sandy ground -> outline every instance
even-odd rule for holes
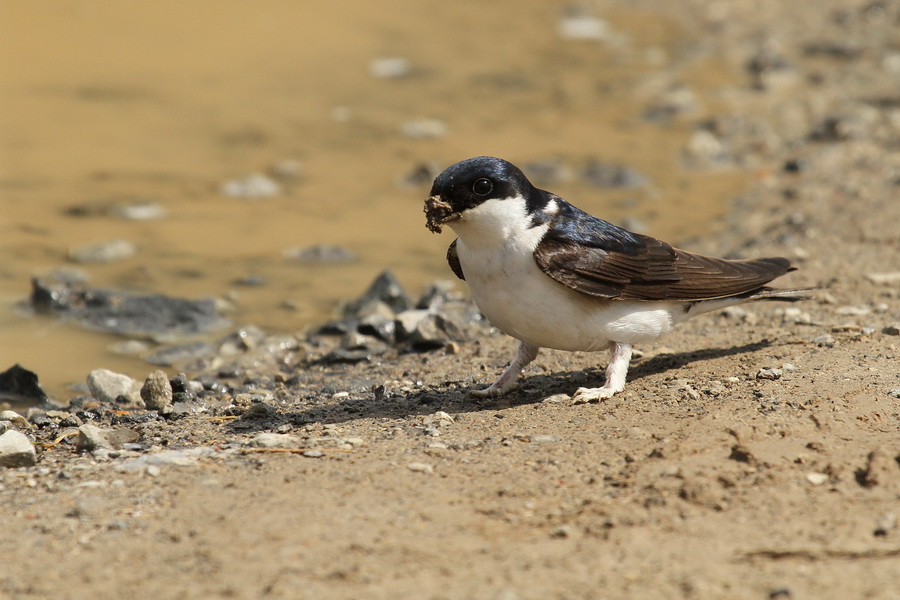
[[[697,4],[682,17],[708,51],[719,51],[738,67],[757,59],[742,85],[723,91],[727,104],[709,127],[730,167],[752,171],[757,178],[712,235],[682,245],[694,250],[732,256],[788,255],[801,269],[782,280],[785,286],[822,286],[815,299],[798,305],[759,304],[690,321],[633,362],[627,391],[602,404],[574,406],[564,394],[601,379],[605,356],[547,352],[527,370],[520,390],[501,400],[473,401],[466,392],[490,382],[510,358],[514,343],[499,333],[459,344],[458,352],[439,351],[350,366],[313,366],[279,387],[274,413],[258,419],[224,419],[200,415],[139,426],[143,442],[171,449],[210,449],[187,465],[123,471],[124,459],[80,454],[64,443],[43,451],[36,466],[0,472],[0,596],[12,598],[485,598],[501,600],[548,598],[895,598],[900,582],[900,336],[900,281],[878,275],[900,271],[900,179],[898,97],[898,3],[799,3],[785,15],[776,2]],[[296,452],[256,451],[246,444],[265,431],[294,435]]]

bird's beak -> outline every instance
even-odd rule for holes
[[[442,200],[441,195],[433,195],[426,200],[424,210],[426,217],[426,225],[428,229],[434,233],[441,233],[443,223],[455,220],[460,218],[460,213],[454,211],[452,205]]]

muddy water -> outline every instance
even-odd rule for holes
[[[522,0],[485,3],[396,0],[388,13],[381,4],[356,0],[339,3],[299,3],[292,0],[136,3],[61,0],[53,3],[3,3],[0,21],[0,370],[18,362],[37,372],[51,395],[63,400],[90,369],[104,366],[142,378],[150,367],[136,358],[119,356],[107,349],[116,339],[48,318],[24,315],[14,309],[29,294],[30,278],[64,266],[80,268],[95,286],[154,291],[182,297],[225,296],[234,304],[233,322],[292,332],[330,315],[339,299],[359,294],[379,271],[389,266],[414,293],[430,280],[451,277],[442,258],[450,236],[434,236],[425,229],[421,206],[429,185],[398,185],[415,166],[431,160],[444,167],[469,155],[494,154],[521,163],[554,157],[576,169],[593,159],[629,165],[650,179],[650,185],[626,190],[599,190],[578,177],[553,185],[554,190],[583,208],[612,220],[639,218],[651,233],[677,240],[702,232],[747,182],[743,173],[685,171],[678,157],[697,121],[716,107],[721,86],[738,78],[713,57],[684,59],[691,35],[662,15],[621,8],[598,15],[607,21],[613,34],[601,42],[564,40],[556,29],[565,4]],[[301,168],[275,198],[251,200],[223,196],[221,183],[288,162]],[[697,111],[661,125],[642,118],[654,91],[671,83],[684,85],[697,96]],[[137,244],[137,255],[114,263],[73,265],[67,255],[74,246],[123,238]],[[303,264],[284,256],[286,250],[316,244],[341,245],[359,258],[347,264]],[[407,57],[413,71],[401,79],[379,79],[368,71],[373,58]],[[158,220],[130,221],[114,216],[113,207],[146,201],[158,204],[166,213]],[[440,119],[448,131],[435,139],[413,139],[401,133],[401,124],[419,118]],[[234,283],[251,275],[265,283],[252,288]]]

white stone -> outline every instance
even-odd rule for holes
[[[17,430],[10,430],[0,435],[0,466],[7,467],[13,467],[32,466],[35,464],[36,454],[34,447],[29,438]]]
[[[127,375],[116,373],[107,369],[96,369],[88,375],[86,382],[91,395],[100,402],[114,402],[118,396],[124,396],[134,402],[139,396],[139,387],[136,381]]]

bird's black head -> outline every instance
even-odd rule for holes
[[[465,210],[476,207],[488,200],[510,198],[520,196],[529,200],[536,195],[536,190],[519,168],[504,160],[492,157],[480,156],[459,162],[446,169],[435,179],[430,196],[426,201],[425,208],[428,229],[439,234],[442,224],[459,218]]]

